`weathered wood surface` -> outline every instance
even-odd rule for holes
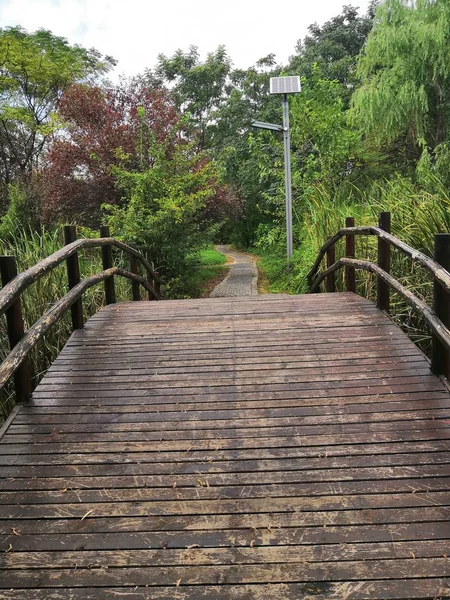
[[[428,362],[400,330],[368,302],[351,293],[299,297],[269,296],[152,303],[138,302],[108,306],[87,322],[85,330],[76,332],[34,393],[33,402],[17,410],[0,443],[0,598],[7,600],[81,599],[182,600],[415,599],[450,598],[450,396],[443,384],[430,373]]]
[[[104,271],[84,279],[71,288],[68,293],[52,305],[36,323],[30,327],[12,349],[0,366],[0,390],[5,386],[8,380],[19,368],[27,359],[29,353],[36,345],[47,333],[50,328],[60,321],[66,312],[70,309],[74,302],[80,299],[86,290],[104,281],[106,286],[107,282],[111,282],[114,275],[126,277],[132,281],[142,285],[156,299],[161,299],[146,279],[138,275],[117,267],[111,267]],[[113,290],[114,286],[107,288]]]
[[[440,320],[433,309],[428,306],[425,302],[400,283],[392,276],[377,265],[368,261],[353,259],[343,257],[330,266],[325,270],[316,278],[309,291],[311,293],[319,291],[319,286],[325,278],[328,282],[335,272],[343,266],[347,267],[350,266],[376,274],[379,280],[388,286],[382,293],[386,296],[382,303],[386,306],[382,308],[387,308],[387,293],[388,287],[390,287],[422,316],[434,335],[442,344],[447,352],[450,352],[450,331],[446,325]],[[327,282],[327,291],[332,291],[329,286]]]

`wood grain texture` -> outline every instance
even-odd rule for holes
[[[35,392],[32,402],[16,411],[0,442],[0,598],[7,600],[104,600],[112,598],[171,600],[428,599],[450,598],[450,395],[442,383],[431,374],[428,362],[401,331],[370,303],[350,293],[309,296],[273,296],[109,305],[88,321],[84,330],[76,331]]]

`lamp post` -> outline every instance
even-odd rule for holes
[[[292,192],[291,171],[290,148],[290,136],[289,113],[288,94],[297,93],[301,91],[300,76],[287,76],[270,78],[270,94],[282,94],[283,122],[282,126],[274,124],[256,121],[252,123],[253,127],[279,132],[283,132],[285,173],[286,218],[287,257],[289,262],[293,254],[292,206]]]

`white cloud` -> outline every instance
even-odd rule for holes
[[[273,52],[280,63],[285,63],[294,50],[297,40],[305,35],[307,26],[314,22],[321,23],[338,14],[346,0],[316,0],[310,3],[303,0],[285,0],[278,5],[260,0],[229,0],[220,3],[213,0],[120,0],[0,0],[0,23],[1,27],[19,25],[30,31],[43,27],[60,36],[66,37],[70,42],[96,48],[103,53],[114,56],[119,62],[116,73],[136,74],[154,65],[159,53],[171,54],[178,48],[187,49],[191,45],[197,45],[202,55],[213,50],[220,44],[225,44],[236,66],[247,67],[263,56]],[[369,0],[355,0],[354,4],[365,11]]]

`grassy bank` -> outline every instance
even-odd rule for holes
[[[220,283],[225,277],[229,269],[226,267],[227,259],[225,255],[219,252],[212,246],[202,250],[196,256],[194,264],[193,280],[196,288],[196,294],[192,297],[207,297],[214,287]]]

